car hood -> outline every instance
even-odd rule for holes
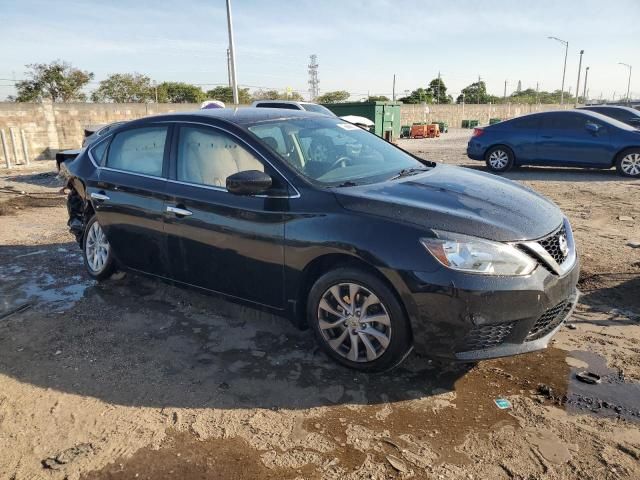
[[[345,209],[380,216],[399,221],[412,223],[427,229],[441,230],[471,235],[497,241],[517,241],[538,239],[550,233],[561,224],[563,217],[561,210],[549,200],[530,189],[512,181],[490,174],[459,167],[438,165],[427,172],[395,180],[368,185],[338,188],[334,190],[338,201]]]

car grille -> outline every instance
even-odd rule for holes
[[[571,309],[571,303],[568,301],[564,301],[549,309],[538,318],[526,338],[526,341],[532,341],[543,337],[560,325]]]
[[[506,323],[478,326],[473,328],[469,333],[465,340],[464,345],[459,348],[458,351],[466,351],[487,349],[500,345],[511,332],[516,322],[510,322]]]
[[[567,238],[567,233],[564,224],[560,229],[548,236],[538,242],[549,254],[560,266],[566,259],[568,255],[563,254],[560,248],[560,237]]]

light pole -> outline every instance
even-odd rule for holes
[[[576,94],[575,105],[577,108],[579,101],[579,91],[580,81],[581,71],[582,57],[584,53],[584,49],[580,51],[580,56],[578,72],[577,79]]]
[[[618,63],[621,65],[626,66],[629,70],[628,80],[627,95],[627,104],[631,103],[630,102],[630,83],[632,68],[632,66],[628,64],[621,62]]]
[[[583,91],[583,100],[586,105],[587,102],[587,95],[586,97],[587,89],[588,73],[590,68],[588,65],[585,70],[585,77]]]
[[[556,40],[557,41],[561,43],[565,46],[565,54],[563,72],[562,79],[561,96],[560,103],[563,104],[564,102],[564,89],[566,69],[569,42],[553,36],[549,36],[548,39]]]
[[[237,81],[236,75],[235,54],[232,19],[231,6],[231,0],[226,0],[229,41],[229,56],[230,64],[231,84],[233,96],[233,101],[235,105],[239,104]]]

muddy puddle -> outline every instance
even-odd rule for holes
[[[640,383],[626,379],[623,372],[608,367],[604,358],[594,353],[583,351],[571,351],[567,357],[567,363],[572,366],[569,377],[566,398],[562,398],[561,401],[570,413],[589,413],[601,416],[621,418],[629,421],[640,422]],[[599,383],[592,384],[583,382],[578,378],[585,373],[592,373],[599,377]]]

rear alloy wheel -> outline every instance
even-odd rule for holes
[[[401,307],[393,294],[386,285],[372,275],[352,269],[342,269],[327,273],[318,280],[310,292],[308,309],[309,319],[314,328],[322,346],[329,355],[343,364],[352,368],[368,371],[378,371],[390,369],[400,363],[410,351],[410,338],[408,324]]]
[[[634,177],[640,177],[640,149],[631,149],[625,151],[620,154],[616,163],[616,168],[619,174],[623,176]]]
[[[497,173],[501,173],[506,172],[513,167],[514,159],[513,153],[507,147],[497,146],[499,147],[494,147],[488,150],[485,156],[486,164],[489,169],[490,170]]]
[[[90,276],[97,280],[103,280],[110,277],[115,271],[115,262],[112,255],[110,245],[103,230],[98,222],[95,216],[87,223],[83,240],[83,254],[85,266]]]

